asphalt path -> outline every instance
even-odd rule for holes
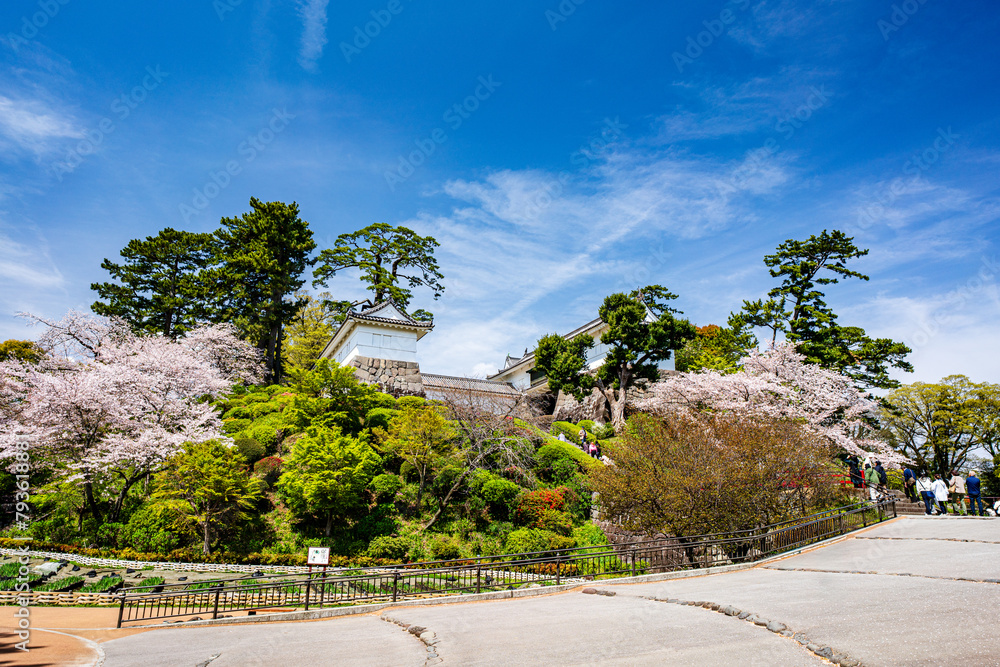
[[[307,622],[158,629],[102,643],[105,667],[307,665],[717,665],[830,665],[815,652],[820,650],[846,664],[883,665],[1000,665],[1000,520],[940,517],[905,517],[836,543],[745,571],[644,584],[602,584],[592,588],[607,594],[585,594],[580,590],[534,598],[393,608],[377,614]],[[755,615],[746,620],[723,612],[727,609]]]

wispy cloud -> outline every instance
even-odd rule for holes
[[[18,242],[5,233],[0,232],[0,279],[7,285],[3,291],[10,293],[18,289],[56,289],[64,286],[64,277],[49,257],[47,247],[42,238],[37,244],[30,245]]]
[[[0,133],[7,148],[40,156],[50,152],[67,139],[81,137],[82,131],[73,118],[65,112],[58,111],[40,100],[18,99],[0,95]]]
[[[327,42],[326,31],[328,0],[298,0],[298,11],[303,23],[303,27],[298,62],[305,69],[311,72],[317,70],[317,63]]]

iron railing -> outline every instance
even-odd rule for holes
[[[128,588],[121,592],[118,625],[193,616],[217,618],[222,614],[250,611],[328,607],[506,590],[529,585],[549,585],[750,562],[843,534],[895,516],[895,500],[890,498],[877,503],[863,502],[764,527],[721,534],[663,538],[628,543],[486,557],[405,564],[386,567],[291,575],[276,575]]]

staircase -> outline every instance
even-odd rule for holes
[[[895,490],[889,490],[889,494],[895,497],[896,503],[896,513],[899,515],[925,515],[925,507],[923,502],[910,502],[903,491]]]

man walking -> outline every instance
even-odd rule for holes
[[[951,479],[949,481],[949,489],[952,501],[956,506],[956,511],[962,515],[966,515],[965,503],[966,487],[965,479],[953,470]]]
[[[932,515],[933,500],[932,483],[927,474],[919,478],[916,483],[916,490],[920,495],[925,505],[925,515]]]
[[[865,470],[865,481],[869,490],[870,500],[875,501],[879,498],[878,488],[880,484],[880,480],[877,470],[868,463]]]
[[[949,498],[949,492],[948,485],[945,480],[945,476],[942,472],[933,482],[931,488],[936,501],[940,510],[940,514],[945,515],[947,514],[946,504]]]
[[[887,473],[879,460],[875,460],[875,469],[878,475],[879,481],[879,492],[884,495],[887,493],[888,485]]]
[[[980,480],[975,470],[972,470],[965,482],[966,489],[969,496],[970,506],[969,510],[971,514],[976,515],[976,506],[978,502],[978,516],[984,516],[984,512],[981,497],[981,491]]]

